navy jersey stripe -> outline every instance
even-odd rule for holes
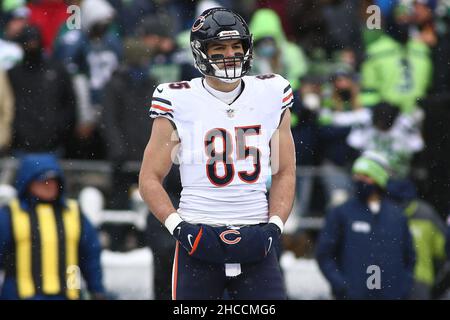
[[[150,116],[168,116],[172,118],[173,120],[173,115],[171,113],[167,112],[161,113],[153,111],[150,111]]]
[[[171,102],[165,99],[160,98],[156,97],[153,97],[152,100],[164,103],[170,106],[172,106]]]
[[[286,93],[290,88],[291,90],[291,85],[290,84],[284,89],[284,93]]]

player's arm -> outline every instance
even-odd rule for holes
[[[224,253],[220,245],[218,237],[213,228],[205,225],[197,225],[191,224],[183,220],[177,212],[163,186],[163,180],[169,172],[173,163],[172,158],[176,153],[178,147],[179,139],[170,120],[162,117],[158,117],[154,120],[151,136],[144,153],[141,169],[139,176],[139,190],[141,195],[151,211],[161,223],[165,225],[168,230],[187,252],[192,256],[205,261],[217,263],[223,263],[225,259]]]
[[[163,180],[170,171],[172,164],[171,154],[175,154],[179,141],[173,126],[168,119],[159,117],[154,120],[150,139],[145,149],[139,177],[139,190],[141,195],[151,211],[160,222],[165,223],[168,216],[176,211],[167,193],[163,187]]]
[[[280,218],[283,224],[287,221],[292,208],[295,192],[296,165],[295,160],[295,148],[290,128],[290,110],[286,109],[284,113],[278,130],[274,134],[271,140],[271,148],[272,178],[272,184],[269,197],[269,217],[270,221],[274,220],[277,215]]]

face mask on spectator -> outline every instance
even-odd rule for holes
[[[352,96],[352,93],[350,89],[338,89],[337,92],[341,99],[346,102],[351,100]]]
[[[41,46],[37,46],[39,47],[28,48],[25,50],[24,51],[24,60],[27,64],[36,65],[34,64],[39,64],[42,60],[42,48]]]
[[[392,26],[391,36],[396,40],[401,43],[404,44],[408,41],[409,37],[409,33],[410,25],[409,23],[404,23],[402,24],[397,24],[396,26]]]
[[[40,31],[36,27],[32,26],[28,26],[23,29],[21,33],[16,36],[13,40],[22,46],[24,53],[24,62],[28,64],[37,64],[41,62],[43,57],[42,48],[42,43]]]
[[[255,43],[255,50],[260,57],[265,58],[272,58],[276,55],[277,51],[277,49],[275,41],[272,37],[268,37],[261,39]]]
[[[271,44],[263,44],[259,46],[257,50],[259,56],[265,58],[271,58],[275,56],[277,50],[275,46]]]
[[[379,191],[379,187],[375,184],[371,184],[364,182],[360,180],[355,180],[354,183],[356,195],[361,201],[366,202],[370,196]]]
[[[101,38],[108,30],[109,26],[109,22],[100,22],[95,24],[90,28],[89,33],[89,35],[93,38]]]
[[[374,125],[378,130],[385,131],[389,130],[394,124],[400,112],[400,109],[387,103],[382,102],[378,104],[372,108],[372,121]]]

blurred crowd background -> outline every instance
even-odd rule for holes
[[[0,15],[0,184],[14,184],[14,161],[26,153],[44,152],[53,153],[63,160],[70,194],[75,197],[85,186],[94,186],[104,194],[106,210],[134,210],[139,163],[150,134],[152,119],[147,115],[154,87],[159,83],[189,80],[200,75],[194,67],[189,45],[190,29],[195,18],[208,7],[223,6],[233,9],[248,21],[254,42],[253,74],[279,73],[289,80],[296,94],[291,125],[297,151],[297,196],[293,216],[298,222],[284,240],[285,249],[294,251],[297,256],[311,256],[320,224],[305,222],[323,218],[329,209],[345,202],[352,194],[351,165],[362,152],[373,151],[385,157],[392,181],[387,191],[399,202],[419,199],[428,203],[439,223],[443,225],[450,211],[450,2],[442,0],[197,0],[2,0]],[[153,231],[141,232],[129,226],[104,224],[100,228],[105,232],[104,247],[118,252],[146,246]],[[165,183],[176,206],[181,188],[175,165]],[[148,226],[161,227],[149,215]]]

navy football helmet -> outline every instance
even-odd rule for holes
[[[231,80],[237,79],[245,75],[250,71],[251,67],[253,47],[252,35],[251,35],[247,24],[241,16],[226,8],[212,8],[203,12],[194,23],[191,30],[190,41],[191,48],[195,61],[195,65],[202,74],[222,79]],[[237,54],[233,57],[216,56],[210,57],[207,54],[208,44],[213,41],[231,40],[236,39],[241,41],[244,50],[244,54]],[[218,65],[223,65],[232,63],[234,61],[234,67],[220,69]]]

